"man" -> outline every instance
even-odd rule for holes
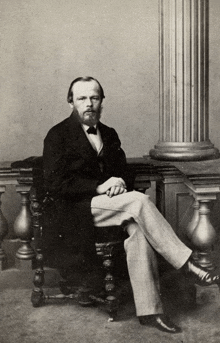
[[[155,251],[162,255],[167,261],[177,269],[182,268],[195,275],[199,281],[207,285],[220,280],[218,275],[212,275],[195,264],[191,257],[192,251],[179,240],[170,226],[151,201],[148,196],[134,191],[130,191],[131,187],[128,173],[126,171],[126,158],[116,131],[100,122],[104,92],[99,82],[91,77],[81,77],[74,80],[70,86],[67,99],[72,109],[72,115],[52,128],[45,139],[44,150],[44,158],[45,186],[50,195],[59,204],[58,211],[63,216],[61,221],[64,234],[71,242],[71,235],[77,235],[84,261],[88,262],[91,256],[95,262],[95,248],[93,233],[93,227],[125,224],[129,235],[124,244],[127,257],[128,270],[133,291],[137,315],[141,324],[146,325],[150,323],[165,331],[172,333],[180,332],[180,328],[171,322],[163,313],[163,309],[160,297],[157,263]],[[65,220],[69,215],[69,222],[64,224]]]

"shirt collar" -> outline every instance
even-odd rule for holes
[[[88,130],[90,126],[86,125],[87,124],[82,124],[82,126],[85,132],[86,131]],[[92,127],[95,127],[97,130],[97,124],[96,124]]]

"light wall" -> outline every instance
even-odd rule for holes
[[[126,0],[122,1],[114,0],[109,1],[105,0],[64,0],[9,0],[1,3],[2,11],[1,30],[2,34],[1,75],[1,91],[0,160],[14,160],[42,154],[43,140],[50,127],[70,115],[70,109],[66,101],[67,91],[71,80],[79,76],[89,75],[96,77],[101,82],[106,94],[103,113],[103,122],[116,128],[121,138],[123,146],[128,156],[140,156],[148,152],[157,139],[158,135],[158,10],[157,1],[149,0]]]
[[[1,21],[0,26],[2,45],[0,59],[1,70],[0,115],[0,161],[22,159],[30,156],[42,154],[43,140],[49,128],[69,115],[71,110],[66,102],[66,95],[69,84],[76,76],[89,75],[98,78],[104,88],[106,95],[104,103],[103,122],[116,128],[121,138],[124,149],[128,156],[141,156],[149,151],[158,140],[158,0],[152,0],[76,0],[11,0],[0,2]],[[219,93],[220,65],[219,43],[220,21],[220,0],[210,0],[210,139],[220,149],[219,121],[220,105]]]

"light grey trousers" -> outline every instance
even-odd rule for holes
[[[157,261],[154,249],[166,259],[174,268],[178,269],[182,267],[192,253],[192,251],[181,242],[169,224],[157,209],[155,205],[150,201],[149,196],[135,191],[125,193],[110,198],[106,195],[101,195],[94,197],[91,202],[91,210],[94,217],[95,226],[108,226],[121,225],[125,222],[129,236],[124,243],[127,259],[128,270],[133,291],[137,316],[163,313],[163,310],[160,295]]]

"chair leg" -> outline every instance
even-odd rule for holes
[[[109,315],[108,322],[110,322],[115,321],[115,320],[117,316],[119,305],[118,299],[114,296],[107,296],[106,299],[106,305],[107,311]]]
[[[44,304],[45,298],[43,290],[44,280],[43,258],[43,255],[39,254],[37,254],[36,259],[38,264],[38,268],[36,269],[33,282],[34,284],[34,288],[32,292],[31,299],[31,300],[33,307],[38,307]]]
[[[114,246],[110,244],[106,244],[103,248],[103,265],[106,270],[105,283],[105,290],[107,294],[106,300],[105,300],[107,311],[109,315],[109,317],[108,321],[114,321],[117,316],[117,314],[119,306],[119,302],[116,295],[115,288],[116,290],[115,279],[112,272],[113,270],[114,265],[113,256],[113,252]]]
[[[38,307],[42,305],[44,303],[45,297],[43,292],[44,278],[44,274],[43,263],[44,259],[42,251],[42,226],[41,222],[42,212],[42,208],[39,200],[38,199],[37,193],[35,188],[32,188],[30,195],[32,214],[32,224],[34,235],[34,240],[35,244],[37,269],[36,269],[33,282],[34,284],[34,288],[32,292],[31,299],[32,304],[34,307]]]

